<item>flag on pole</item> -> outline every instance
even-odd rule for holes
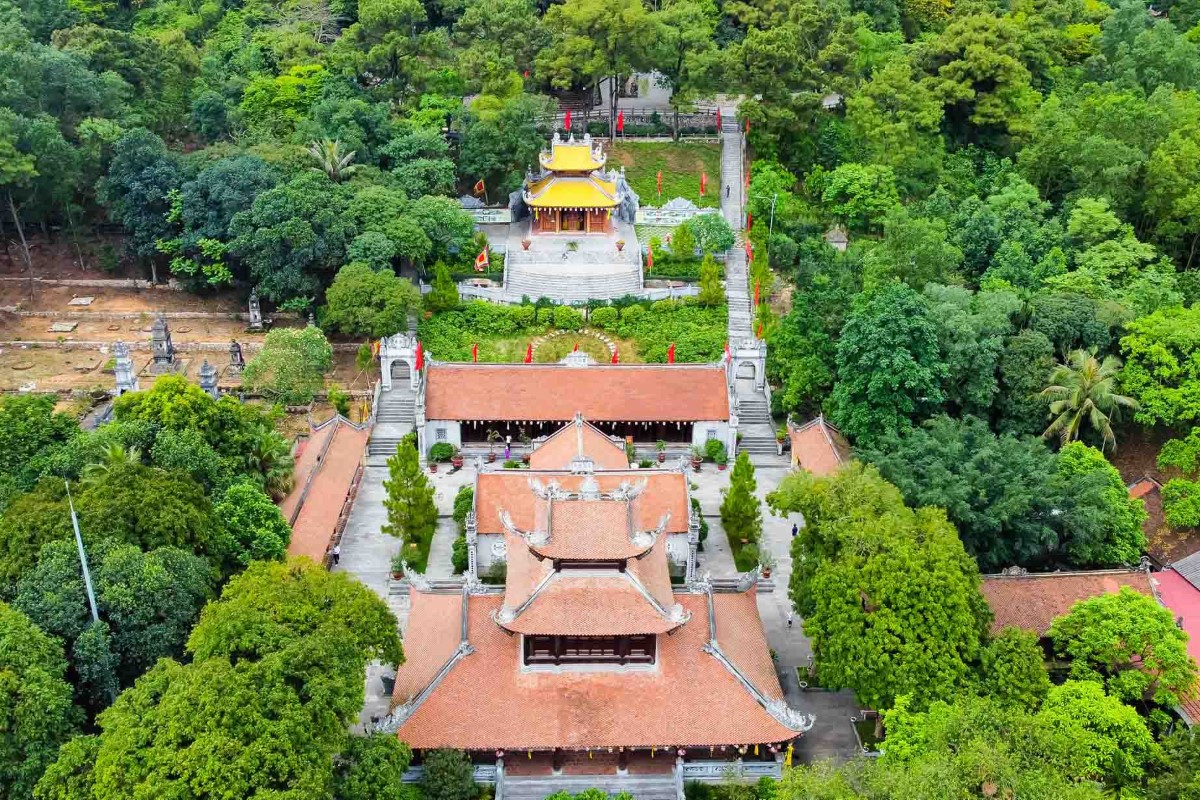
[[[652,272],[653,268],[653,260],[654,260],[652,247],[648,247],[647,256],[647,268],[648,272]]]
[[[614,364],[619,364],[619,348],[614,347],[613,356],[612,354],[611,363]]]
[[[731,361],[731,353],[730,348],[729,341],[727,340],[724,347],[724,358],[726,362]]]
[[[716,111],[716,127],[719,134],[722,124],[721,112],[719,106]]]
[[[754,287],[754,305],[757,306],[760,304],[760,281],[756,279]]]
[[[699,193],[700,197],[704,197],[706,192],[707,184],[707,177],[706,172],[702,171],[700,182],[700,191]]]
[[[374,357],[379,357],[381,349],[381,340],[378,340],[373,343],[372,348],[372,353]]]
[[[748,193],[750,185],[750,170],[748,169],[744,177],[744,190]]]
[[[759,322],[757,333],[757,338],[761,340],[763,337],[764,328],[763,323]]]
[[[473,363],[478,363],[478,344],[473,342],[472,349],[472,357]]]
[[[662,171],[658,170],[656,180],[657,193],[661,198],[662,190]]]
[[[474,267],[475,271],[480,272],[486,271],[490,264],[488,248],[486,246],[477,256],[475,260]]]
[[[749,230],[752,228],[752,223],[753,219],[752,214],[753,213],[747,212],[747,218],[746,229]]]
[[[667,359],[669,364],[675,363],[675,353],[676,347],[674,342],[672,342],[669,347],[667,351]]]
[[[524,363],[532,363],[532,357],[533,353],[532,348],[532,343],[530,342],[527,346],[526,355],[525,353]]]
[[[422,344],[419,340],[416,345],[415,355],[416,369],[419,373],[424,369],[424,353]]]
[[[617,133],[623,133],[624,123],[624,116],[623,111],[619,111],[617,116],[616,123],[616,129]]]
[[[745,242],[745,250],[747,262],[752,262],[753,257],[753,253],[751,244],[748,238]]]
[[[566,110],[564,126],[565,130],[570,131],[571,127],[572,113],[570,109]]]
[[[482,178],[474,184],[473,189],[473,194],[476,196],[483,195],[486,190],[484,182]]]
[[[746,118],[744,128],[746,134],[748,134],[750,129],[750,120]]]
[[[579,350],[579,346],[578,342],[576,342],[573,347],[573,351],[571,352],[578,352]]]

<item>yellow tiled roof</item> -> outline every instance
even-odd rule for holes
[[[540,157],[541,164],[547,169],[554,171],[574,171],[589,172],[601,168],[604,164],[604,158],[597,159],[593,151],[592,145],[588,143],[580,144],[572,144],[557,142],[552,145],[552,149],[550,153],[543,152]]]
[[[528,185],[526,194],[528,205],[537,208],[614,208],[618,205],[616,183],[592,176],[584,177],[567,177],[552,175]]]

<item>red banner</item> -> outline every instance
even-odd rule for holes
[[[702,172],[700,182],[700,191],[699,193],[700,197],[704,197],[706,192],[707,184],[707,177],[706,172]]]
[[[675,353],[676,347],[673,341],[668,348],[667,355],[668,363],[671,364],[675,363]]]
[[[661,196],[662,190],[662,172],[660,169],[657,173],[656,183],[658,196]]]
[[[570,109],[566,110],[564,126],[565,130],[570,131],[571,127],[572,113]]]
[[[478,344],[473,342],[472,349],[472,359],[474,363],[478,363]]]
[[[415,357],[416,365],[416,369],[419,373],[424,369],[424,353],[422,344],[419,340],[416,345]]]
[[[619,364],[619,348],[614,347],[613,356],[612,354],[611,363],[614,364]]]
[[[532,343],[527,344],[527,349],[524,360],[525,364],[532,363],[532,357],[533,353],[532,348]]]
[[[616,123],[616,129],[617,133],[623,133],[624,123],[624,118],[623,111],[619,111],[617,116]]]
[[[754,305],[757,306],[760,304],[760,283],[757,279],[754,286]]]

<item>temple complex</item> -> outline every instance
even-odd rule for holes
[[[588,135],[579,144],[572,138],[564,142],[555,134],[550,150],[540,153],[541,174],[527,176],[521,198],[532,212],[533,222],[530,231],[534,234],[562,233],[607,234],[614,230],[613,213],[630,193],[621,174],[602,172],[606,157],[599,145],[593,145]]]
[[[413,748],[418,766],[423,751],[435,748],[466,749],[477,764],[496,765],[496,780],[563,774],[657,776],[672,786],[689,776],[732,768],[744,776],[778,775],[794,740],[812,727],[813,717],[788,707],[774,668],[755,599],[758,572],[721,579],[695,575],[700,522],[692,510],[683,468],[635,470],[625,459],[622,443],[577,415],[533,451],[528,470],[484,468],[476,478],[473,510],[467,520],[468,570],[461,581],[430,581],[410,575],[410,614],[405,639],[407,662],[397,671],[392,714],[381,724]]]

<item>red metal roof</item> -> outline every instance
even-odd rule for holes
[[[426,373],[425,415],[428,420],[569,421],[578,413],[592,422],[720,421],[730,418],[724,367],[711,365],[609,365],[575,366],[560,364],[431,364]]]
[[[1154,574],[1160,599],[1176,618],[1181,620],[1181,626],[1188,635],[1188,654],[1200,663],[1200,591],[1175,570],[1169,569]],[[1200,697],[1187,699],[1181,704],[1192,725],[1200,725]]]

